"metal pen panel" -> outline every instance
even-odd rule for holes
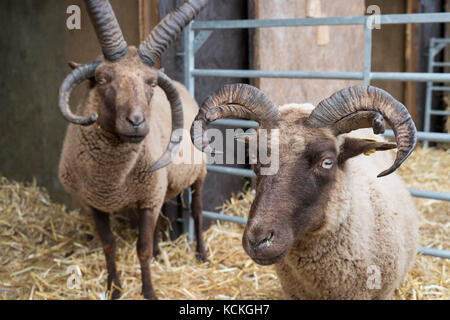
[[[357,16],[355,17],[336,17],[314,18],[286,19],[201,21],[193,21],[185,30],[185,83],[191,93],[194,97],[194,77],[228,77],[251,78],[286,78],[363,80],[367,86],[371,80],[409,81],[418,82],[450,82],[450,74],[433,72],[423,73],[389,72],[371,72],[371,60],[373,16]],[[195,69],[194,54],[211,34],[212,30],[221,29],[288,27],[317,26],[320,25],[365,25],[364,72],[322,72],[300,71],[283,71],[204,69]],[[402,14],[380,15],[376,23],[383,24],[430,23],[437,23],[450,22],[450,13],[424,13],[422,14]],[[245,169],[210,165],[206,168],[211,172],[216,172],[254,178],[255,174],[251,169]],[[233,119],[221,119],[213,123],[217,125],[223,125],[240,128],[259,128],[258,123],[249,120]],[[412,196],[439,200],[450,201],[450,193],[421,190],[409,189]],[[418,139],[426,141],[450,142],[450,134],[425,132],[418,132]],[[204,211],[204,216],[208,218],[244,224],[247,220],[246,218],[230,216],[219,213]],[[436,249],[420,247],[419,253],[446,258],[450,258],[450,252]],[[434,66],[450,67],[450,63],[434,63]],[[392,130],[386,130],[384,137],[394,137]],[[195,38],[194,30],[200,30],[199,37]],[[450,39],[445,39],[444,44],[450,43]],[[435,87],[430,87],[430,90],[440,90]]]

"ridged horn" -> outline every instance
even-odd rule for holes
[[[182,140],[184,123],[182,103],[178,91],[169,77],[157,69],[158,81],[158,86],[164,91],[171,106],[172,126],[172,130],[170,140],[165,152],[163,154],[148,170],[150,172],[155,171],[170,164],[177,153]]]
[[[339,91],[320,102],[310,115],[309,120],[310,124],[316,127],[330,127],[337,135],[361,128],[380,125],[380,118],[377,113],[382,115],[390,125],[394,132],[397,145],[397,153],[396,158],[392,166],[378,175],[378,177],[383,177],[393,172],[403,163],[413,150],[417,141],[417,132],[413,121],[406,107],[385,91],[379,88],[371,86],[354,86]]]
[[[85,0],[86,6],[102,50],[104,56],[108,61],[115,62],[124,58],[128,51],[128,47],[126,41],[125,41],[120,27],[113,10],[108,0]]]
[[[187,24],[194,19],[203,8],[208,4],[209,0],[189,0],[162,19],[152,31],[145,41],[141,43],[138,50],[141,60],[148,65],[153,66],[160,58],[163,53],[167,48],[179,35]]]
[[[75,69],[66,77],[61,86],[59,92],[59,107],[62,114],[66,120],[74,124],[86,126],[90,125],[96,122],[98,118],[98,114],[91,114],[90,117],[86,118],[74,115],[70,109],[69,103],[71,91],[77,86],[86,80],[94,76],[96,68],[100,65],[101,62],[92,62],[92,63],[79,67]]]
[[[244,84],[233,84],[229,85],[225,85],[207,98],[202,105],[196,118],[191,128],[191,138],[195,146],[200,150],[206,152],[210,152],[211,150],[206,134],[207,126],[210,122],[223,118],[251,119],[259,123],[263,127],[268,129],[276,126],[280,117],[280,113],[278,108],[268,96],[260,90],[250,85]],[[201,124],[201,130],[197,127]]]

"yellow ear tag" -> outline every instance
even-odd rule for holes
[[[364,153],[363,154],[367,156],[369,156],[377,151],[375,150],[377,149],[371,149],[369,150]],[[362,140],[370,141],[375,142],[376,142],[376,140],[369,138],[362,138]]]
[[[377,149],[372,149],[368,150],[368,151],[364,153],[364,155],[369,156],[377,151],[375,150]]]

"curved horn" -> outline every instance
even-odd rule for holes
[[[170,102],[172,119],[172,131],[169,144],[168,145],[165,152],[163,154],[148,170],[150,172],[155,171],[166,166],[171,163],[173,159],[176,155],[178,151],[180,144],[182,140],[184,123],[182,103],[178,92],[176,88],[170,78],[163,73],[157,70],[158,78],[158,84],[165,93],[169,102]]]
[[[186,25],[197,16],[200,11],[208,4],[209,0],[189,0],[169,14],[162,20],[158,24],[152,31],[145,41],[141,43],[138,50],[141,60],[149,66],[153,66],[160,58],[162,54],[167,48],[178,36]]]
[[[84,81],[94,76],[95,72],[95,69],[99,66],[101,62],[94,62],[75,69],[66,77],[61,86],[59,92],[59,107],[62,114],[66,120],[74,124],[87,126],[92,124],[97,121],[98,115],[96,114],[91,114],[90,117],[86,118],[74,115],[71,111],[69,105],[70,94],[73,89]]]
[[[120,27],[113,10],[108,0],[85,0],[89,15],[93,24],[96,33],[101,46],[104,57],[109,61],[114,62],[121,60],[127,53],[128,49],[126,41],[125,41]]]
[[[382,89],[371,86],[355,86],[338,91],[319,103],[317,107],[313,110],[309,118],[309,123],[316,127],[331,127],[337,135],[364,127],[371,127],[370,123],[380,123],[380,118],[375,113],[379,113],[387,120],[394,132],[398,149],[394,164],[388,169],[379,174],[378,177],[385,176],[393,172],[403,163],[413,150],[417,142],[416,129],[413,121],[406,107]]]
[[[256,121],[263,127],[268,128],[273,128],[277,124],[280,114],[278,108],[267,95],[260,90],[250,85],[244,84],[234,84],[230,85],[226,85],[219,89],[205,100],[191,128],[191,138],[195,146],[200,150],[204,151],[211,150],[206,134],[206,130],[208,123],[218,119],[230,117],[234,118],[249,119]],[[199,120],[201,125],[201,131],[196,128]]]

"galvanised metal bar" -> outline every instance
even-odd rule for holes
[[[188,237],[189,241],[193,241],[194,239],[194,222],[191,214],[191,210],[192,194],[191,188],[186,188],[188,189],[185,189],[182,195],[183,202],[182,204],[183,208],[182,217],[183,215],[183,220],[184,222],[188,221],[188,223],[183,223],[183,233],[188,233]]]
[[[184,61],[184,83],[189,92],[192,97],[195,97],[195,79],[192,74],[195,64],[195,56],[193,53],[194,42],[195,38],[195,34],[191,27],[192,26],[192,22],[185,27],[184,32],[184,46],[185,50]],[[183,226],[184,232],[188,232],[188,237],[189,241],[193,241],[194,237],[194,222],[191,214],[190,214],[192,196],[191,192],[191,188],[187,188],[183,194],[184,205],[186,206],[183,211],[183,219],[184,221]]]
[[[446,201],[450,201],[450,193],[439,192],[422,190],[413,189],[409,189],[410,193],[413,197],[424,198],[439,200]]]
[[[448,86],[433,86],[431,89],[434,91],[450,91],[450,87]]]
[[[199,32],[199,33],[195,38],[194,40],[193,47],[194,54],[198,51],[210,36],[213,32],[213,30],[203,30]]]
[[[192,76],[228,77],[247,78],[298,78],[321,79],[333,79],[356,80],[363,80],[363,72],[321,72],[299,71],[274,71],[252,70],[243,70],[221,69],[196,69],[192,70]]]
[[[417,136],[418,140],[423,141],[444,142],[450,142],[450,134],[444,133],[427,132],[419,131],[418,133],[417,131]],[[391,138],[394,138],[395,136],[392,130],[386,130],[383,136]]]
[[[291,78],[314,79],[333,79],[356,80],[364,80],[364,72],[325,72],[303,71],[274,71],[252,70],[215,69],[192,69],[192,76],[226,77],[247,78]],[[401,81],[424,82],[428,81],[443,82],[450,82],[450,73],[444,73],[440,74],[436,73],[431,74],[427,73],[389,72],[369,72],[370,80],[384,80]]]
[[[434,248],[419,247],[418,252],[425,255],[434,256],[436,257],[450,259],[450,251],[434,249]]]
[[[222,214],[217,213],[209,211],[203,211],[202,213],[204,217],[206,217],[212,219],[231,222],[242,224],[246,224],[247,222],[247,218]]]
[[[433,63],[434,67],[450,67],[450,63],[446,62],[435,62]]]
[[[438,110],[431,110],[430,113],[430,115],[439,115],[443,116],[450,115],[450,111]]]
[[[226,167],[214,165],[208,165],[207,168],[208,172],[213,172],[226,174],[245,177],[252,178],[257,177],[253,170],[249,169],[236,168],[232,167]],[[432,199],[446,201],[450,201],[450,193],[431,191],[425,190],[409,189],[410,194],[414,197]]]
[[[259,124],[256,122],[251,120],[233,119],[220,119],[210,123],[212,124],[229,126],[239,128],[259,128]]]
[[[184,84],[192,97],[195,97],[195,80],[193,72],[195,64],[195,56],[193,51],[195,36],[192,26],[192,22],[185,27],[184,32],[184,46],[185,50],[184,59]]]
[[[192,27],[193,29],[198,30],[207,29],[211,30],[220,29],[245,29],[258,28],[281,27],[319,26],[320,25],[362,25],[366,23],[367,16],[348,16],[344,17],[309,18],[289,19],[268,19],[258,20],[254,19],[242,20],[228,20],[206,21],[194,21]],[[450,13],[423,13],[421,14],[402,14],[380,15],[380,24],[395,24],[418,23],[444,23],[450,21]]]
[[[241,224],[246,224],[248,220],[247,218],[216,213],[214,212],[207,211],[203,211],[203,216],[210,219],[218,220],[236,223]],[[431,256],[442,258],[450,259],[450,251],[436,249],[420,246],[418,250],[418,253]]]
[[[211,124],[229,126],[237,128],[259,128],[259,124],[256,122],[251,120],[233,119],[221,119],[213,122]],[[450,134],[444,133],[426,132],[418,131],[417,134],[417,138],[421,141],[426,140],[436,142],[450,142]],[[392,130],[386,130],[383,136],[391,138],[394,138],[395,136]]]
[[[424,117],[424,132],[430,132],[431,119],[432,99],[433,89],[432,91],[433,84],[432,80],[427,81],[426,90],[425,108]],[[428,58],[428,73],[433,73],[433,66],[434,58],[436,54],[436,38],[430,38],[430,44]],[[425,141],[424,146],[428,148],[429,144],[428,141]]]
[[[213,165],[208,165],[207,168],[208,172],[213,172],[226,174],[245,177],[253,178],[257,176],[256,175],[251,169],[245,169],[232,167],[228,167]]]
[[[445,82],[449,82],[450,77],[450,73],[431,73],[397,72],[371,72],[371,80],[382,80],[401,81],[424,82],[428,81]]]

